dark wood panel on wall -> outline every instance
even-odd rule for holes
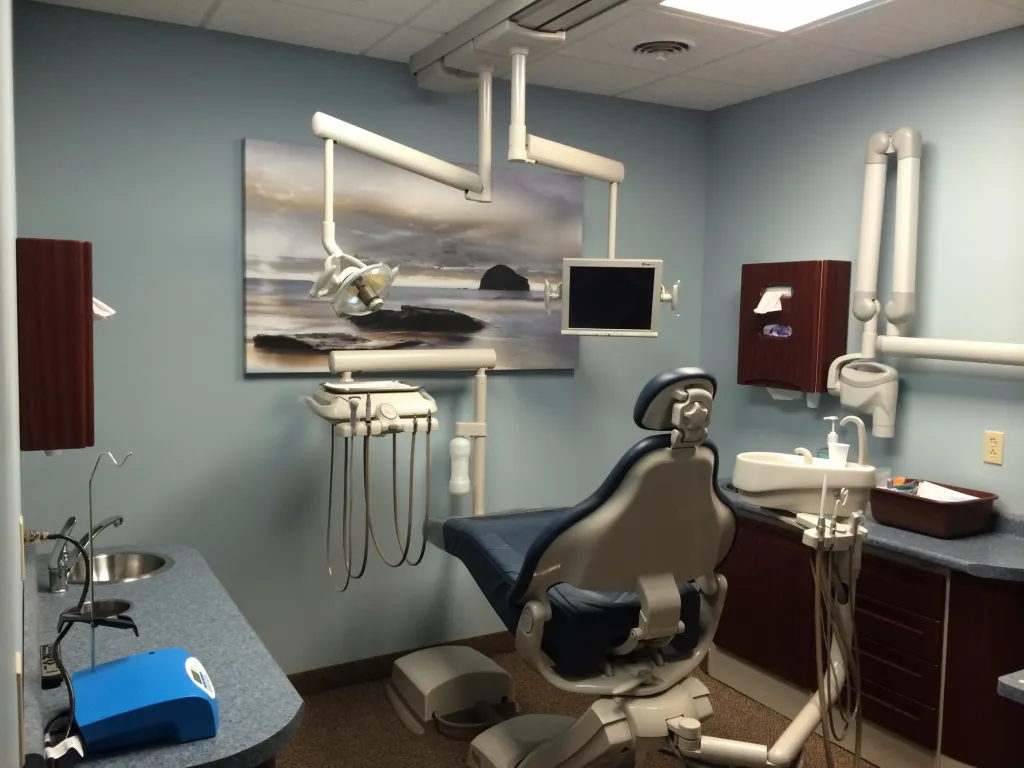
[[[21,445],[22,451],[73,449],[94,445],[92,266],[91,242],[20,238],[17,242],[17,271]]]
[[[1024,584],[977,578],[956,572],[951,575],[946,679],[942,736],[942,750],[945,755],[978,768],[1007,768],[1024,765],[1024,706],[999,696],[996,682],[998,677],[1024,668]]]
[[[730,653],[808,691],[816,689],[813,616],[814,585],[809,562],[810,551],[801,543],[795,531],[791,533],[742,518],[738,521],[736,542],[720,570],[728,580],[728,592],[722,619],[715,638],[716,645]]]

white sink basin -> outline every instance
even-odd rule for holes
[[[836,466],[826,459],[813,458],[809,463],[802,455],[765,452],[748,452],[737,455],[731,483],[738,489],[743,500],[766,507],[789,510],[798,513],[818,514],[823,480],[827,476],[829,490],[848,489],[849,495],[845,505],[840,506],[839,511],[849,514],[859,510],[866,510],[869,493],[875,482],[875,467],[848,462],[843,466]],[[826,501],[826,512],[831,514],[834,500]]]

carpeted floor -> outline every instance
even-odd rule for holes
[[[414,736],[401,725],[387,701],[383,680],[306,696],[303,721],[295,741],[278,756],[277,768],[462,768],[465,764],[468,744],[431,734],[423,737]],[[788,724],[787,719],[715,680],[701,676],[711,692],[714,715],[704,723],[704,734],[764,744],[772,744]],[[578,716],[587,709],[592,699],[556,690],[524,665],[514,654],[503,654],[494,658],[512,674],[521,710]],[[816,734],[808,746],[807,768],[826,768],[821,739]],[[646,768],[678,768],[680,762],[666,755],[657,755],[646,762]],[[852,754],[837,749],[838,768],[853,768]],[[863,768],[875,768],[862,761]]]

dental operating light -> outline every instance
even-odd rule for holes
[[[873,4],[878,0],[770,0],[670,0],[663,0],[661,6],[712,18],[779,32],[786,32],[852,9]]]

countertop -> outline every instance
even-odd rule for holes
[[[233,768],[252,768],[270,760],[293,738],[301,718],[303,701],[198,552],[181,546],[153,547],[97,547],[97,552],[144,551],[171,557],[175,563],[169,570],[130,584],[97,586],[96,599],[119,597],[134,603],[130,614],[139,626],[140,638],[125,630],[97,629],[97,659],[99,663],[159,648],[182,647],[201,660],[215,687],[219,708],[219,732],[215,738],[190,743],[161,745],[87,760],[94,768],[117,768],[144,765],[150,768],[188,768],[192,766],[229,766]],[[25,600],[25,735],[29,753],[42,753],[42,724],[68,704],[65,687],[44,691],[39,685],[39,644],[54,641],[59,614],[77,602],[80,586],[71,584],[67,592],[56,596],[36,589],[39,584],[45,586],[48,547],[40,547],[35,559],[39,583],[26,579]],[[61,645],[62,657],[70,673],[90,664],[89,628],[81,625],[73,627]]]
[[[1024,705],[1024,670],[1000,677],[997,686],[999,695],[1012,700],[1019,704]]]
[[[1006,529],[959,539],[940,539],[884,525],[873,519],[869,513],[865,524],[868,530],[865,548],[894,554],[983,578],[1010,581],[1024,581],[1024,538]],[[786,511],[769,509],[743,501],[732,487],[723,483],[723,492],[732,501],[739,515],[759,519],[766,519],[788,524],[794,516]]]

